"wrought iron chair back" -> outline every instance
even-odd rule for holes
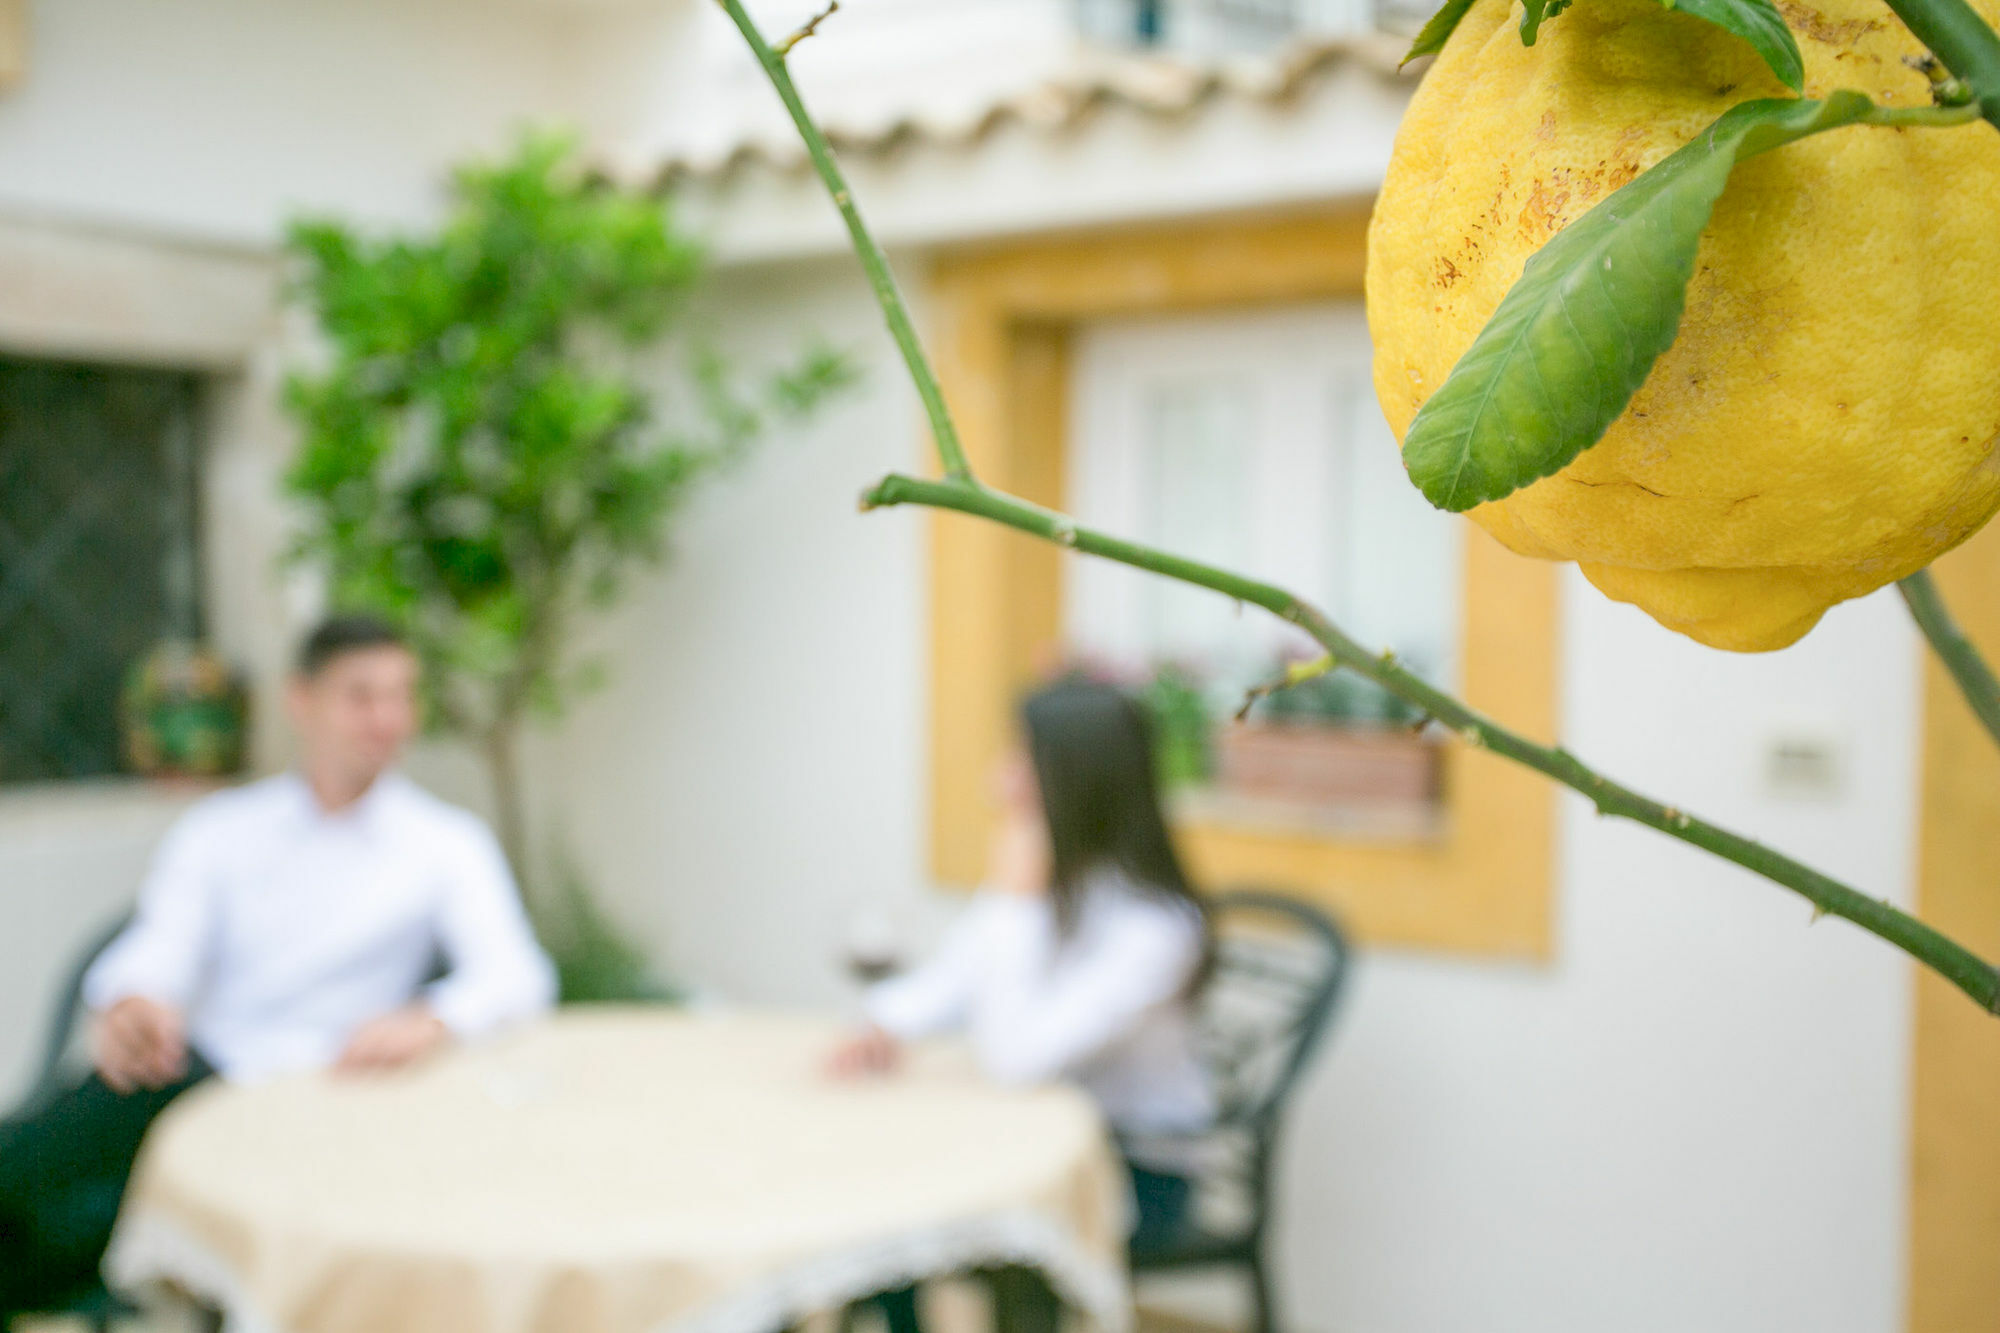
[[[1129,1141],[1125,1148],[1141,1160],[1182,1160],[1196,1185],[1196,1216],[1167,1247],[1131,1256],[1136,1271],[1155,1271],[1226,1265],[1244,1268],[1252,1280],[1258,1333],[1276,1328],[1275,1300],[1263,1251],[1271,1208],[1273,1156],[1287,1103],[1329,1027],[1351,963],[1352,951],[1341,929],[1323,913],[1291,898],[1257,890],[1215,895],[1210,904],[1216,939],[1215,961],[1196,1004],[1196,1037],[1217,1097],[1218,1117],[1210,1131],[1184,1138],[1149,1137]]]

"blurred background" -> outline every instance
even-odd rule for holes
[[[1279,627],[1226,603],[948,518],[854,511],[864,485],[927,458],[920,414],[836,219],[769,90],[718,8],[683,0],[0,0],[0,1102],[21,1090],[68,960],[129,899],[160,831],[203,790],[287,763],[278,692],[292,639],[327,602],[325,579],[285,555],[301,522],[285,376],[316,356],[312,302],[286,301],[289,224],[321,216],[369,234],[437,228],[454,166],[513,154],[527,127],[567,127],[575,166],[606,188],[656,201],[706,256],[679,326],[745,378],[782,373],[812,347],[843,359],[839,382],[673,512],[664,562],[636,566],[615,602],[577,618],[573,644],[591,680],[521,735],[522,862],[567,876],[671,987],[734,1003],[851,1007],[855,972],[920,948],[979,871],[989,815],[984,792],[1015,691],[1057,662],[1082,660],[1154,702],[1185,848],[1204,884],[1269,886],[1337,911],[1366,946],[1343,1016],[1292,1115],[1279,1173],[1277,1256],[1293,1323],[1305,1332],[1973,1329],[2000,1319],[2000,1159],[1967,1149],[1950,1061],[1969,1006],[1918,988],[1900,955],[1748,875],[1415,732],[1383,696],[1323,682],[1230,723],[1244,690],[1306,652]],[[1841,606],[1799,647],[1759,658],[1710,653],[1425,506],[1405,482],[1373,394],[1360,284],[1367,210],[1416,79],[1395,66],[1425,6],[1364,0],[849,0],[792,59],[913,302],[983,474],[1102,525],[1285,582],[1426,673],[1634,785],[1748,831],[1897,903],[1963,880],[1993,837],[1937,797],[1985,778],[1926,731],[1920,649],[1892,595]],[[445,735],[412,765],[441,794],[493,813],[488,754]],[[1146,1286],[1145,1303],[1202,1326],[1240,1327],[1242,1302],[1227,1282]],[[673,406],[695,400],[682,357],[622,349],[619,363]],[[753,4],[773,34],[805,20],[810,4]]]

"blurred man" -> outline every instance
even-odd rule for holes
[[[286,699],[301,751],[296,771],[206,798],[175,824],[158,851],[132,924],[89,971],[84,994],[94,1014],[94,1072],[82,1084],[0,1129],[0,1333],[12,1311],[40,1308],[93,1281],[133,1159],[150,1122],[176,1097],[209,1076],[248,1081],[310,1069],[385,1070],[540,1013],[554,998],[553,971],[532,937],[501,850],[484,824],[390,771],[416,727],[418,663],[392,627],[368,617],[341,617],[322,624],[304,643]]]

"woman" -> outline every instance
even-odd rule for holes
[[[1026,743],[1001,769],[997,785],[1003,812],[985,890],[976,896],[931,959],[913,972],[875,986],[866,997],[869,1025],[836,1052],[832,1068],[844,1075],[887,1072],[897,1065],[902,1042],[951,1030],[965,1030],[987,1075],[1007,1083],[1069,1080],[1093,1094],[1113,1127],[1126,1137],[1199,1132],[1214,1118],[1214,1098],[1194,1049],[1189,1001],[1208,968],[1210,940],[1205,913],[1174,852],[1160,809],[1148,719],[1135,702],[1110,685],[1072,679],[1043,689],[1026,699],[1021,714]],[[1169,1162],[1130,1162],[1137,1210],[1134,1249],[1156,1248],[1177,1230],[1187,1210],[1191,1185]],[[900,1293],[886,1301],[894,1326],[903,1325]]]

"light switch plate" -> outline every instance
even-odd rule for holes
[[[1837,737],[1824,730],[1786,729],[1769,734],[1763,749],[1764,785],[1770,795],[1792,799],[1831,799],[1839,796],[1844,785],[1845,769],[1843,749]]]

